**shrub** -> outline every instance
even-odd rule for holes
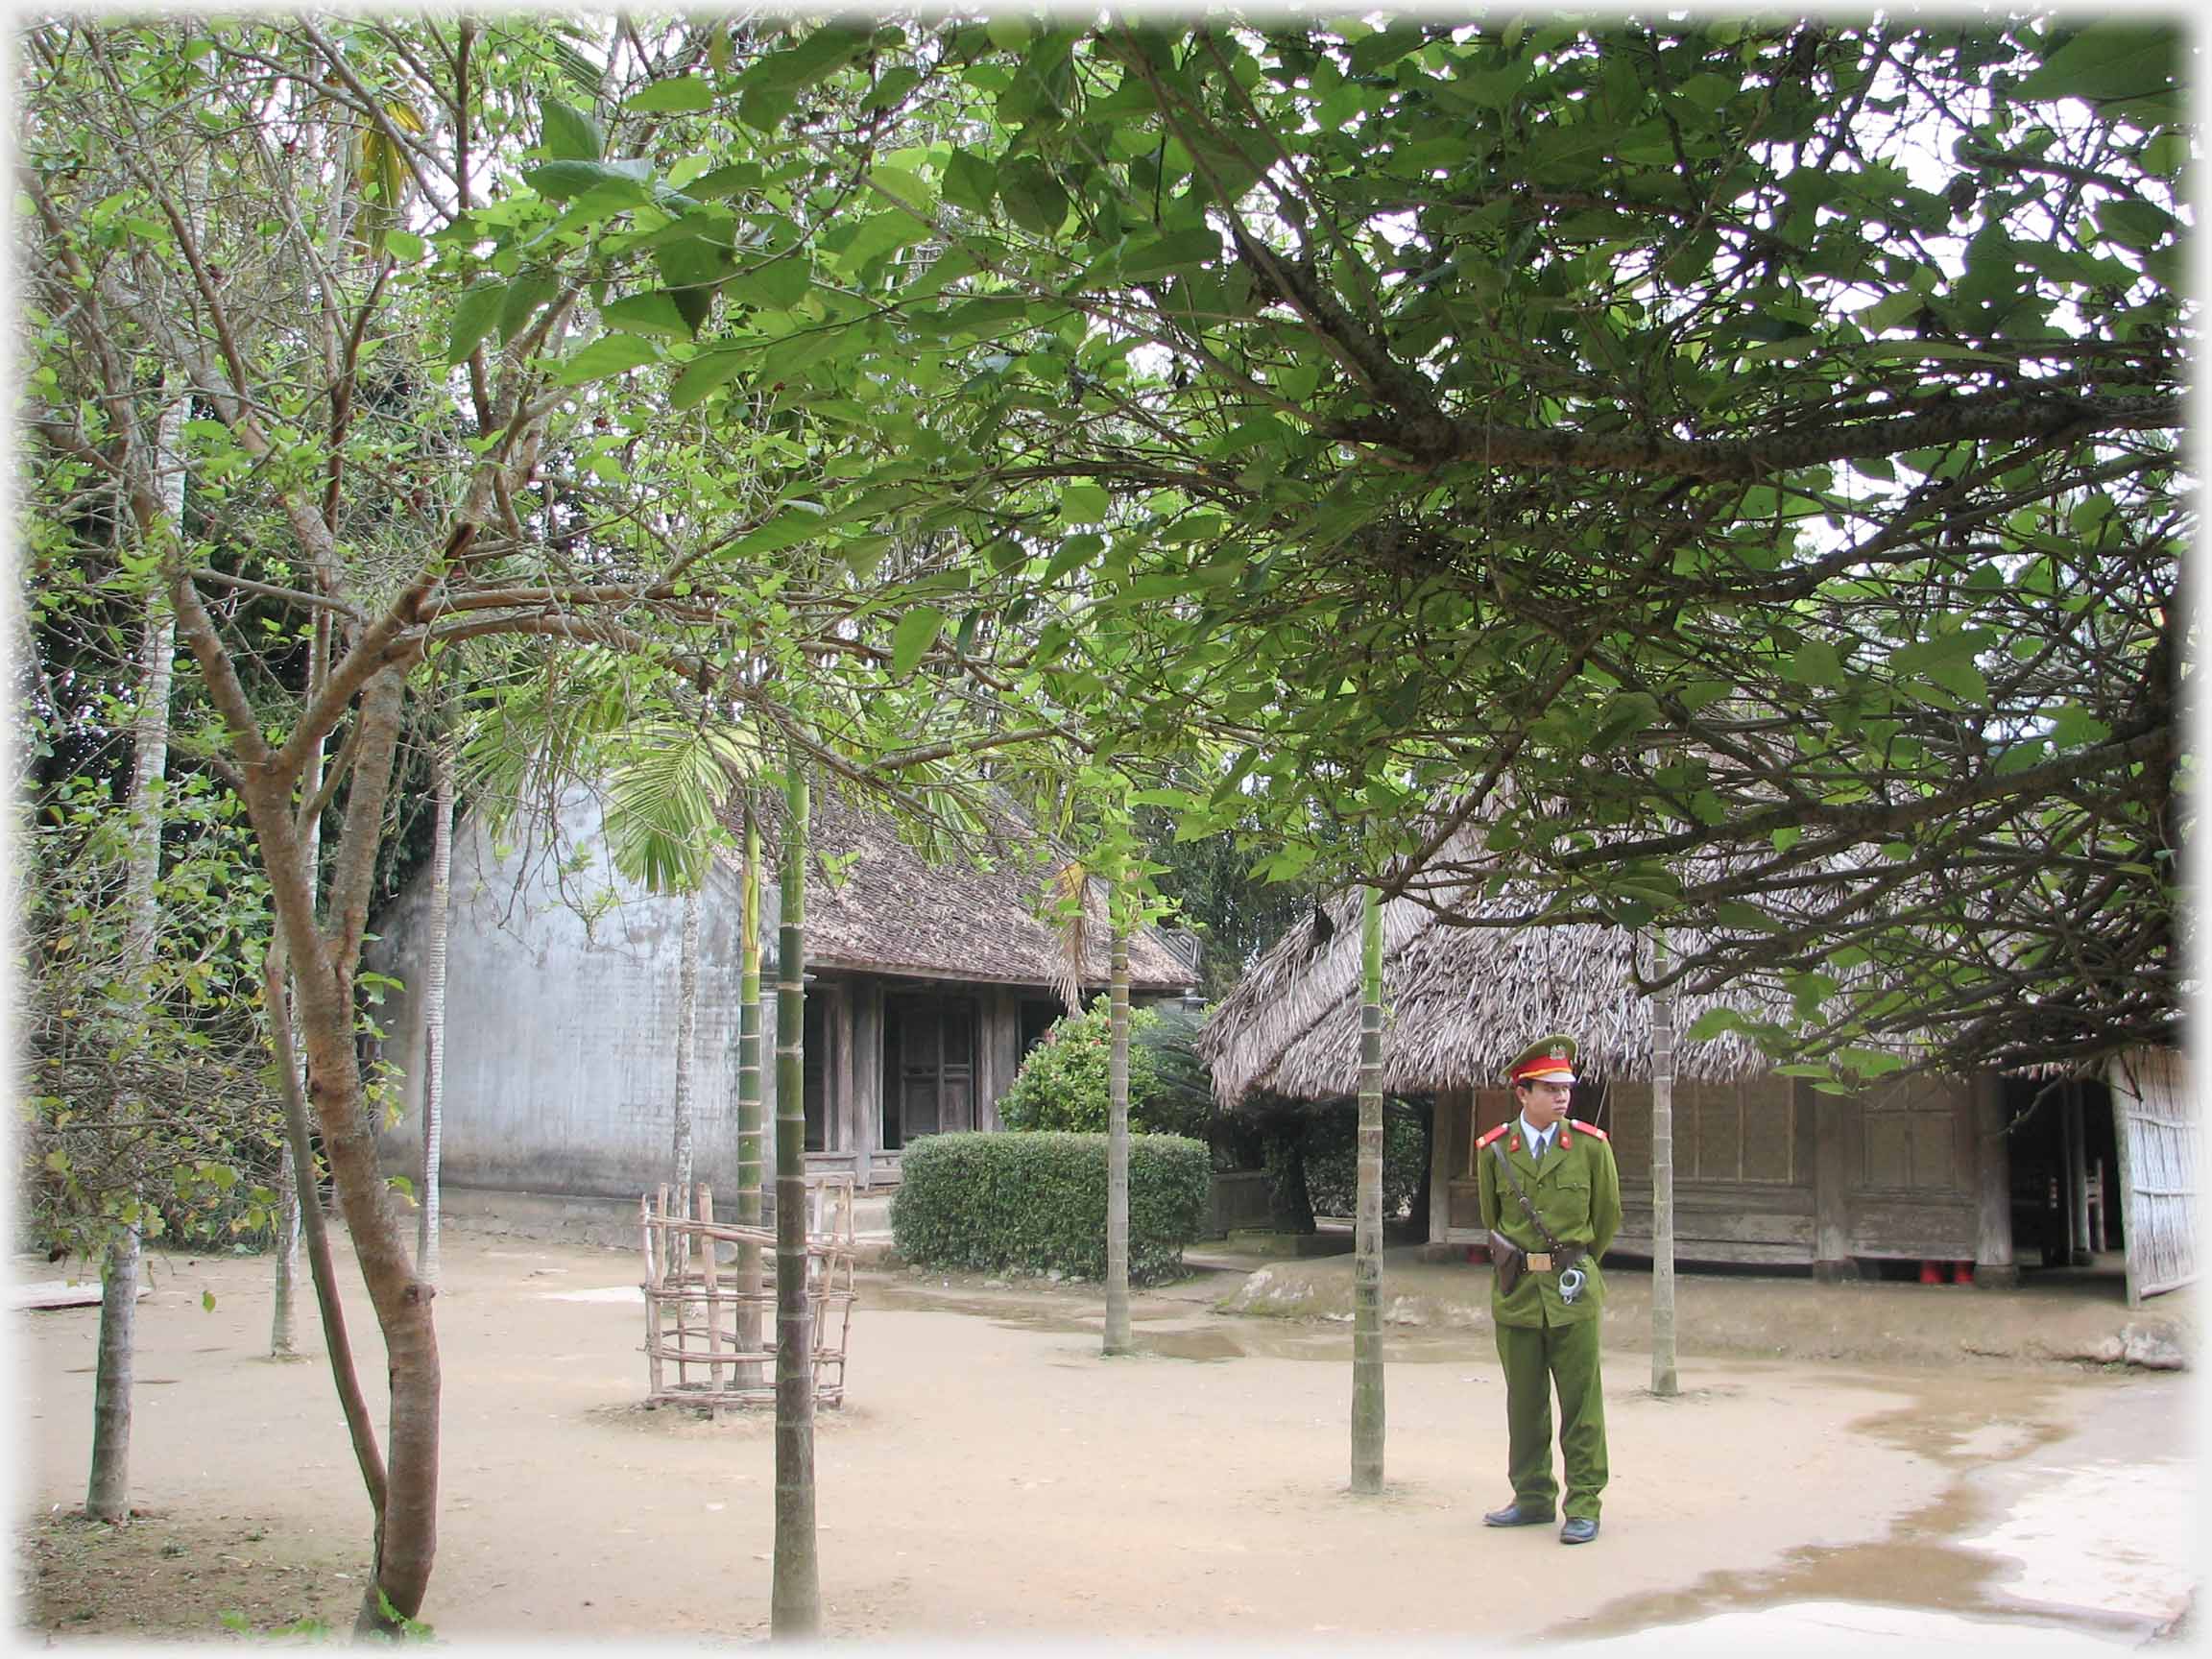
[[[1104,1133],[1109,1123],[1110,1005],[1101,995],[1079,1016],[1063,1016],[1024,1059],[1011,1090],[998,1101],[1000,1121],[1011,1130]],[[1132,1009],[1129,1052],[1130,1125],[1134,1133],[1185,1132],[1187,1115],[1163,1089],[1156,1053],[1145,1040],[1159,1023],[1159,1016],[1150,1009]]]
[[[1306,1176],[1312,1208],[1318,1215],[1348,1216],[1356,1214],[1358,1149],[1358,1106],[1339,1105],[1316,1109],[1306,1143]],[[1421,1126],[1411,1108],[1394,1100],[1385,1100],[1382,1211],[1386,1220],[1404,1214],[1417,1191],[1430,1179]]]
[[[1103,1279],[1106,1248],[1107,1137],[1101,1134],[967,1132],[922,1137],[905,1149],[891,1213],[895,1247],[902,1258],[917,1265],[966,1270],[1060,1271],[1073,1277]],[[1158,1283],[1180,1273],[1182,1249],[1200,1235],[1208,1213],[1210,1172],[1205,1143],[1178,1136],[1132,1136],[1129,1162],[1129,1273],[1132,1284]]]

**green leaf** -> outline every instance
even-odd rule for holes
[[[448,339],[446,360],[449,365],[464,362],[495,326],[505,299],[507,284],[494,279],[485,278],[477,281],[463,293],[456,304]]]
[[[732,276],[725,286],[733,299],[773,310],[787,310],[799,303],[812,289],[814,277],[805,257],[794,252]]]
[[[559,291],[560,281],[556,274],[544,268],[534,268],[519,275],[510,286],[498,311],[497,325],[500,340],[504,344],[524,328],[531,317]]]
[[[1743,1017],[1732,1008],[1720,1007],[1709,1010],[1693,1022],[1682,1035],[1685,1042],[1706,1042],[1732,1031],[1743,1029],[1744,1024]]]
[[[1060,517],[1065,520],[1075,522],[1099,522],[1105,517],[1111,499],[1109,493],[1103,488],[1094,485],[1070,485],[1062,490],[1060,495]]]
[[[1221,258],[1220,237],[1209,227],[1175,231],[1128,249],[1116,263],[1119,276],[1128,280],[1140,280]]]
[[[953,149],[945,164],[942,190],[943,200],[956,206],[979,213],[988,213],[997,194],[997,173],[991,164],[967,150]]]
[[[574,386],[611,377],[658,360],[660,353],[650,342],[634,335],[623,334],[603,336],[590,342],[564,362],[553,377],[556,384]]]
[[[609,327],[628,332],[670,339],[690,340],[694,334],[694,327],[682,313],[674,296],[665,290],[655,290],[612,301],[600,309],[601,320]]]
[[[604,189],[626,201],[640,202],[649,199],[650,163],[639,159],[615,162],[570,160],[550,161],[523,173],[523,182],[549,200],[566,200]]]
[[[599,161],[604,152],[604,132],[595,117],[564,102],[547,99],[541,106],[541,146],[553,160]]]
[[[2095,214],[2100,231],[2105,238],[2140,252],[2148,252],[2168,237],[2178,232],[2179,225],[2174,216],[2152,203],[2136,200],[2112,200],[2100,204]]]
[[[743,349],[732,349],[702,354],[681,371],[671,384],[669,395],[670,406],[679,411],[687,410],[701,403],[714,391],[744,373],[757,360],[757,352]]]
[[[821,533],[823,521],[820,510],[787,505],[784,511],[734,542],[730,551],[739,559],[749,559],[784,550],[809,541]]]
[[[906,611],[893,632],[891,673],[895,677],[903,677],[913,671],[938,637],[944,622],[944,614],[933,607],[922,606]]]
[[[411,232],[396,229],[385,231],[385,249],[398,265],[408,265],[420,260],[427,250],[423,238]]]
[[[2128,21],[2090,24],[2068,38],[2016,84],[2014,96],[2031,100],[2073,97],[2099,104],[2162,96],[2171,90],[2176,78],[2183,36],[2174,25]]]
[[[624,101],[623,108],[632,113],[682,113],[702,111],[712,107],[716,98],[715,88],[706,79],[696,76],[677,76],[652,83]]]
[[[1026,156],[1001,169],[998,192],[1014,223],[1042,236],[1056,232],[1069,214],[1070,197],[1044,162]]]
[[[204,1311],[212,1311],[217,1304],[216,1298],[211,1289],[204,1289],[202,1295],[202,1305]]]
[[[1784,670],[1785,676],[1791,681],[1808,685],[1827,687],[1840,686],[1844,681],[1842,666],[1836,646],[1825,639],[1810,639],[1805,641],[1793,655]]]
[[[694,334],[710,314],[712,297],[732,269],[727,251],[704,240],[690,239],[658,246],[652,256],[677,309]]]

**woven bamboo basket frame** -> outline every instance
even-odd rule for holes
[[[647,1405],[681,1404],[709,1409],[774,1406],[776,1350],[775,1230],[714,1221],[710,1187],[699,1184],[689,1207],[665,1185],[640,1198],[640,1237],[644,1260],[645,1342],[649,1379]],[[851,1173],[830,1173],[807,1181],[806,1302],[811,1336],[811,1377],[816,1407],[841,1406],[854,1287],[854,1183]],[[759,1266],[748,1284],[738,1246],[757,1246]]]

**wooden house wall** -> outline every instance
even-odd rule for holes
[[[1848,1096],[1824,1095],[1797,1080],[1770,1075],[1731,1083],[1676,1082],[1673,1094],[1674,1236],[1677,1260],[1721,1263],[1828,1264],[1847,1270],[1853,1259],[1954,1260],[2011,1267],[2002,1136],[1989,1133],[1989,1089],[1968,1082],[1918,1078]],[[1431,1180],[1431,1241],[1475,1243],[1483,1238],[1473,1146],[1479,1136],[1513,1114],[1512,1094],[1502,1089],[1440,1092]],[[1614,1248],[1642,1256],[1651,1250],[1651,1090],[1647,1082],[1577,1087],[1575,1115],[1606,1129],[1622,1174],[1623,1218]]]

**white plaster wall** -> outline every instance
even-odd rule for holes
[[[497,839],[473,816],[456,827],[446,990],[443,1179],[456,1186],[632,1198],[670,1176],[683,902],[648,895],[618,878],[607,860],[597,801],[581,787],[564,798],[558,830],[516,821]],[[735,1067],[740,969],[735,870],[720,860],[705,893],[692,1105],[695,1174],[727,1193],[736,1188]],[[384,991],[379,1053],[398,1069],[402,1116],[381,1133],[387,1170],[411,1176],[420,1165],[422,1045],[420,984],[429,897],[426,866],[377,923],[383,936],[370,948],[370,966],[406,983]],[[766,1160],[773,1166],[773,957],[777,899],[771,871],[763,884]]]

